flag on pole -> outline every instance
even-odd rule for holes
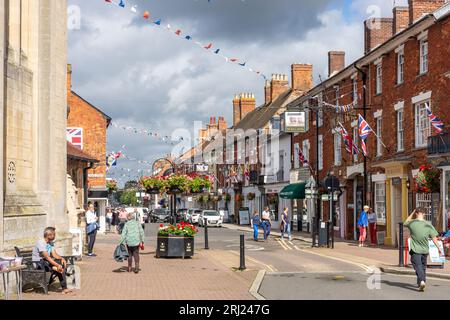
[[[364,118],[360,115],[359,116],[359,134],[361,142],[362,150],[363,154],[367,157],[368,154],[367,149],[366,140],[370,135],[373,131],[372,129]]]
[[[437,133],[442,133],[444,130],[444,125],[443,121],[438,118],[433,114],[431,109],[428,103],[426,103],[426,106],[428,117],[432,125]]]
[[[308,160],[305,157],[300,147],[299,149],[299,160],[303,167],[309,164]]]
[[[349,134],[348,132],[343,125],[339,122],[342,132],[342,136],[344,140],[344,143],[346,147],[347,152],[352,155],[355,155],[359,153],[358,147],[355,144],[352,138]]]

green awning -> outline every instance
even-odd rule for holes
[[[305,199],[305,193],[306,183],[300,183],[298,184],[292,184],[285,187],[280,193],[280,197],[284,199]]]

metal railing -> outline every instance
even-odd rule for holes
[[[450,133],[443,133],[438,135],[429,137],[428,140],[428,153],[429,155],[442,154],[450,153]]]

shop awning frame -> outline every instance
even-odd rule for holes
[[[298,183],[296,184],[291,184],[285,187],[279,194],[280,198],[293,200],[294,199],[306,199],[305,191],[307,183]]]

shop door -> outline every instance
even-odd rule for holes
[[[402,192],[401,185],[396,185],[392,188],[393,192],[392,217],[392,224],[391,228],[393,236],[393,241],[395,241],[394,246],[397,247],[399,242],[399,223],[402,222],[402,196],[401,198]]]

